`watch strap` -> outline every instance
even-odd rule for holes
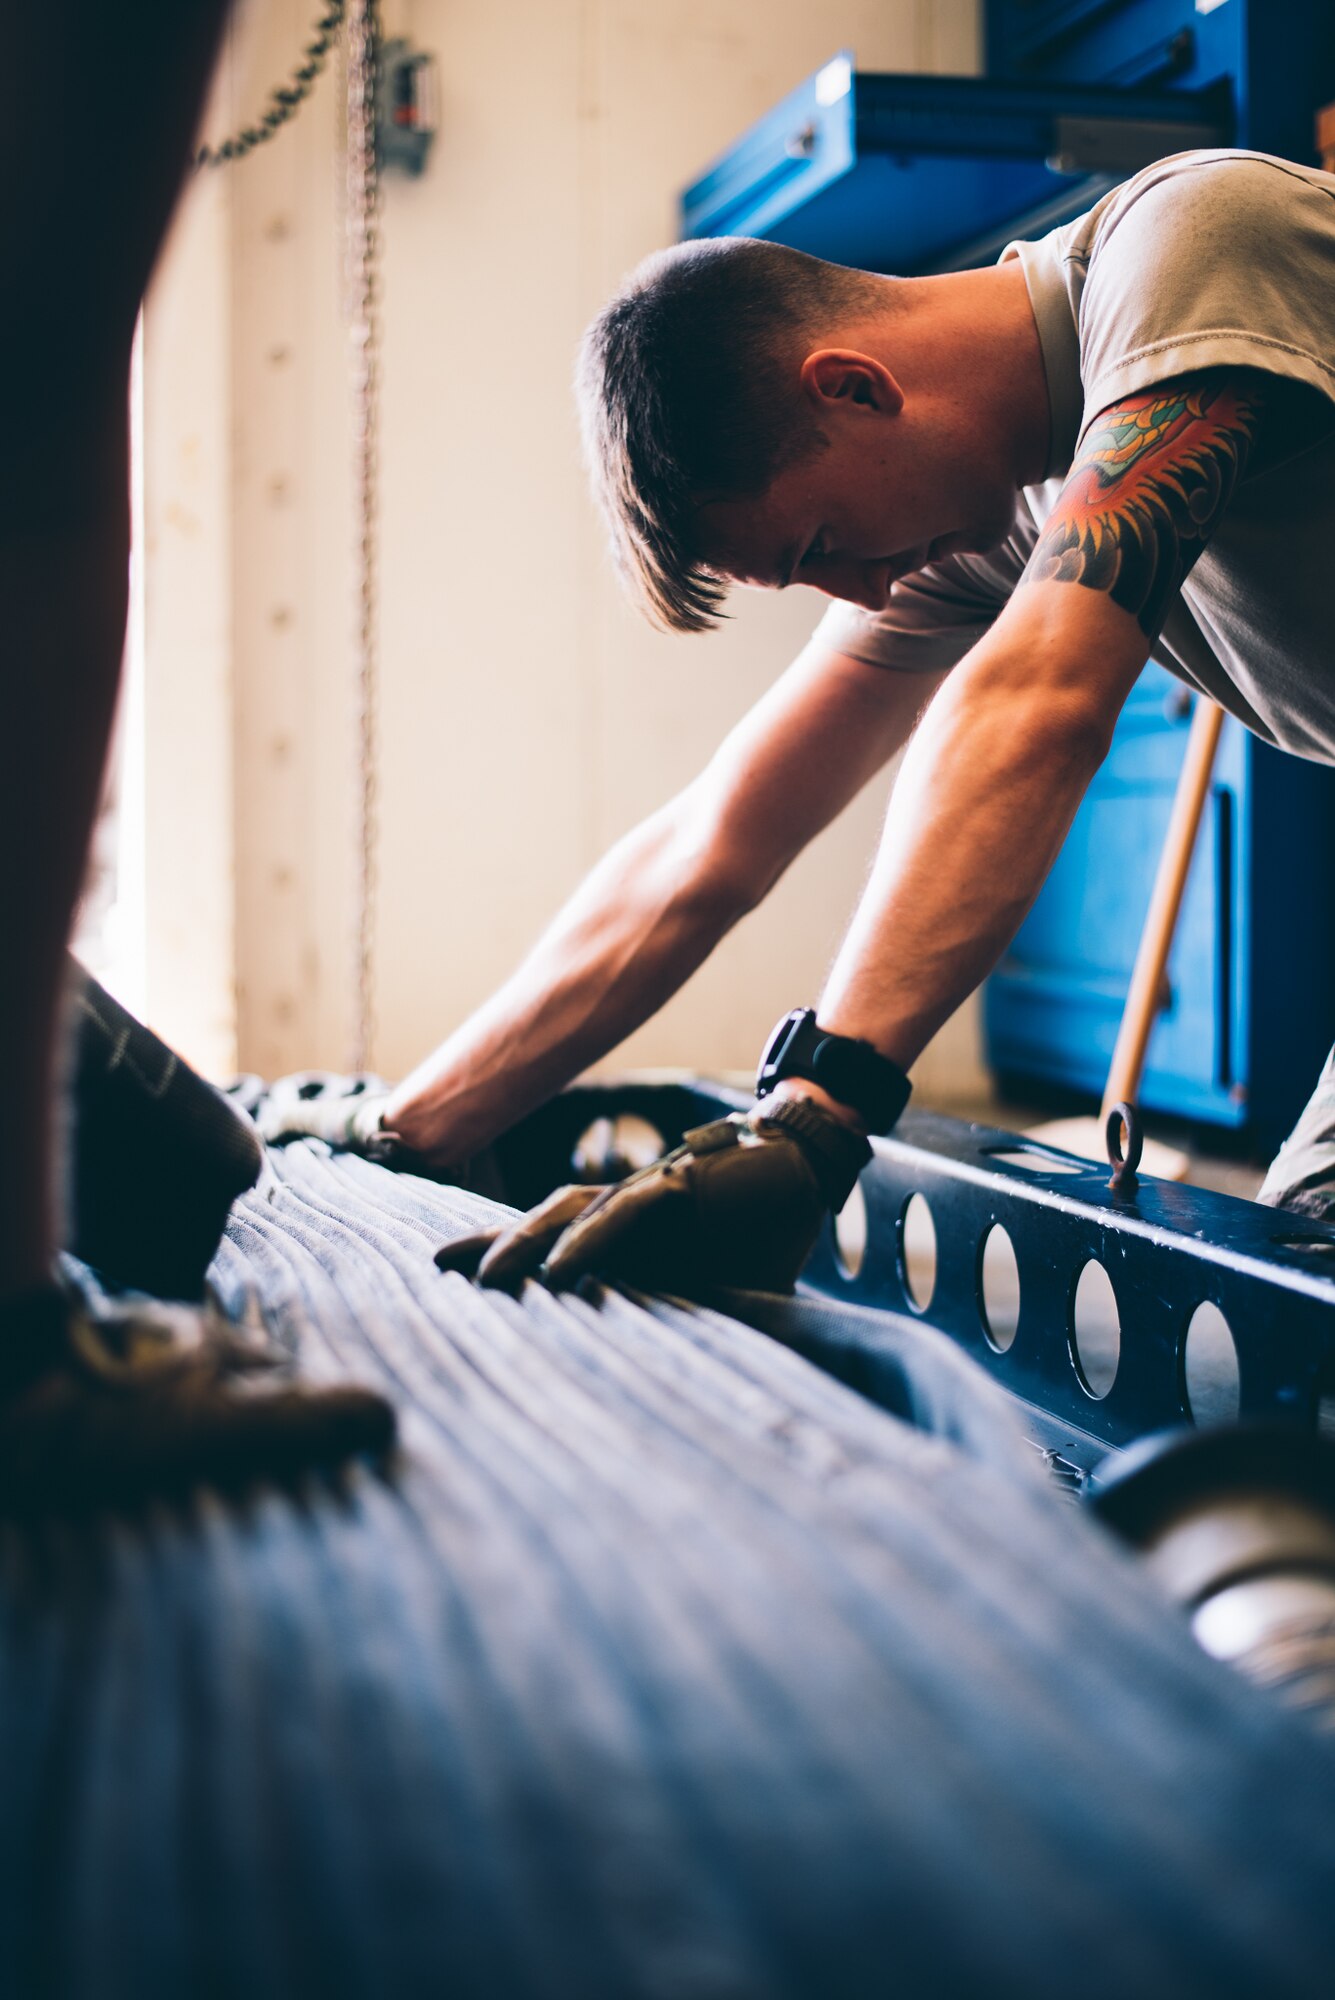
[[[904,1070],[865,1041],[836,1034],[819,1027],[814,1008],[794,1010],[778,1023],[762,1056],[755,1083],[757,1098],[767,1097],[781,1080],[799,1076],[819,1084],[829,1095],[857,1112],[866,1130],[884,1134],[893,1127],[908,1101],[912,1087]]]

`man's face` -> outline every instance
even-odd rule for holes
[[[949,554],[993,548],[1011,531],[1017,488],[986,441],[971,435],[963,408],[905,401],[892,381],[893,396],[874,392],[826,399],[814,411],[825,444],[783,469],[760,497],[707,500],[697,514],[702,561],[737,582],[771,589],[799,582],[873,611],[884,609],[895,581]]]

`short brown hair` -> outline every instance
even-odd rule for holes
[[[792,349],[838,312],[866,306],[877,280],[780,245],[749,239],[720,238],[677,246],[646,259],[592,322],[581,343],[576,382],[586,454],[594,490],[609,525],[616,565],[642,608],[656,624],[684,633],[709,629],[720,618],[727,583],[701,562],[692,527],[702,496],[759,495],[783,467],[818,447],[822,440],[813,414],[800,396]]]

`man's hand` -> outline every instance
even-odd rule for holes
[[[271,1145],[302,1137],[316,1137],[335,1148],[354,1151],[383,1162],[401,1157],[404,1150],[395,1134],[383,1129],[382,1116],[390,1088],[377,1076],[347,1076],[326,1072],[299,1072],[281,1079],[270,1088],[255,1114],[262,1138]]]
[[[687,1297],[727,1287],[789,1292],[815,1243],[826,1212],[841,1208],[872,1151],[866,1139],[805,1100],[786,1099],[694,1129],[665,1157],[611,1187],[566,1187],[509,1226],[456,1241],[436,1254],[439,1268],[473,1274],[485,1285],[516,1289],[525,1277],[540,1276],[555,1287],[570,1286],[589,1273]]]

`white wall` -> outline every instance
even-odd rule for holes
[[[126,744],[131,782],[137,760],[143,788],[141,850],[121,861],[138,864],[139,881],[122,885],[127,911],[143,914],[134,938],[138,959],[123,990],[128,1004],[144,1007],[160,1032],[209,1074],[223,1076],[236,1068],[233,701],[230,195],[223,178],[202,178],[165,255],[143,324],[142,361],[142,679],[126,721],[142,723],[138,742]]]
[[[541,0],[386,0],[386,22],[439,56],[442,128],[426,178],[385,183],[381,619],[381,823],[375,1063],[389,1075],[402,1072],[505,975],[556,905],[610,840],[694,773],[729,726],[800,646],[820,610],[814,596],[739,594],[725,632],[694,640],[654,635],[618,599],[580,471],[568,378],[580,329],[627,268],[674,234],[675,193],[746,125],[843,44],[868,68],[976,68],[976,0],[857,0],[822,10],[796,0]],[[229,173],[237,1023],[240,1063],[266,1072],[344,1060],[350,1022],[351,764],[348,433],[336,244],[338,88],[330,76],[289,132]],[[747,1069],[776,1013],[813,996],[868,866],[885,787],[859,801],[669,1008],[620,1051],[616,1062]],[[299,49],[312,0],[268,0],[241,12],[219,119],[250,114]],[[919,1082],[937,1098],[978,1085],[972,1008],[920,1065]]]

